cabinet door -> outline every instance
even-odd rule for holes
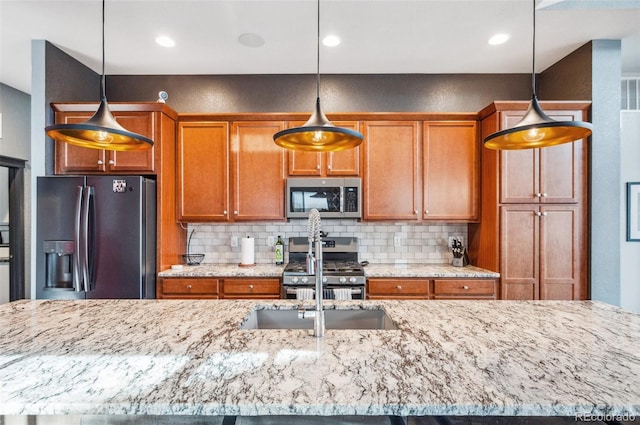
[[[576,203],[580,201],[582,194],[582,179],[585,154],[583,140],[540,149],[530,149],[500,152],[501,170],[501,192],[500,203]],[[551,118],[564,121],[581,120],[582,116],[581,111],[545,111]],[[523,111],[503,112],[502,128],[508,128],[516,124],[523,115]]]
[[[232,122],[232,191],[234,195],[233,220],[284,220],[285,216],[284,212],[285,180],[287,173],[287,155],[286,150],[276,145],[273,140],[273,134],[285,128],[283,122],[265,122]]]
[[[363,203],[364,207],[363,218],[370,220],[386,220],[390,219],[415,220],[419,219],[418,212],[418,154],[419,124],[415,121],[378,122],[372,121],[363,123],[364,140],[363,145]]]
[[[326,176],[360,176],[360,154],[361,146],[358,147],[336,152],[326,152]],[[334,122],[334,125],[341,127],[359,131],[359,122],[348,122]]]
[[[65,143],[59,141],[55,141],[55,174],[101,173],[106,171],[107,163],[107,155],[105,150],[86,148]],[[54,120],[58,124],[74,124],[84,122],[92,116],[92,113],[84,112],[57,112]]]
[[[228,167],[229,151],[228,124],[224,122],[181,122],[178,127],[177,164],[178,220],[185,221],[204,221],[227,220],[229,216],[229,171]]]
[[[434,279],[434,299],[496,299],[496,282],[492,279]]]
[[[160,278],[158,281],[158,292],[157,297],[164,299],[218,299],[218,280],[207,278]]]
[[[546,205],[541,207],[540,226],[540,299],[575,300],[583,299],[586,295],[586,287],[582,283],[581,271],[582,251],[582,240],[580,208],[575,205]]]
[[[288,156],[288,175],[293,176],[321,176],[323,169],[323,155],[321,152],[297,151],[288,150],[287,154]]]
[[[501,298],[513,300],[531,300],[538,299],[539,269],[539,208],[534,205],[508,205],[500,207],[501,215],[500,232],[501,254],[500,264],[501,284]]]
[[[108,166],[109,171],[126,173],[127,172],[143,173],[144,172],[154,172],[154,162],[155,144],[159,142],[154,140],[154,146],[147,149],[135,151],[109,151]],[[140,134],[153,140],[154,134],[154,125],[152,113],[130,112],[114,112],[113,114],[116,119],[123,127],[132,132]]]
[[[477,125],[476,121],[449,121],[439,122],[434,121],[423,123],[423,219],[472,220],[477,219],[478,209],[478,146]]]

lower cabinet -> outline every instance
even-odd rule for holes
[[[433,279],[433,299],[497,299],[497,293],[496,289],[497,285],[496,280],[492,279],[473,279]]]
[[[484,300],[497,299],[497,282],[493,279],[479,279],[475,278],[453,279],[396,278],[370,278],[368,282],[367,299],[479,299]]]
[[[219,280],[210,278],[193,278],[158,278],[156,296],[159,299],[218,299],[219,295]]]
[[[227,299],[279,299],[281,295],[281,288],[280,279],[272,278],[226,278],[221,280],[221,293],[220,298]]]
[[[276,299],[280,298],[281,286],[279,278],[210,278],[188,277],[175,278],[173,277],[158,278],[156,296],[159,299]]]
[[[392,278],[373,278],[367,280],[367,299],[428,299],[429,295],[429,279],[414,279]]]

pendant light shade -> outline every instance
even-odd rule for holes
[[[102,65],[101,88],[101,99],[97,112],[88,120],[81,123],[52,125],[45,128],[47,135],[56,140],[78,146],[89,148],[118,151],[139,150],[150,148],[154,144],[153,140],[139,134],[128,131],[119,125],[109,109],[105,94],[105,74],[104,70],[105,64],[104,32],[105,22],[105,0],[102,0]]]
[[[320,28],[320,8],[318,0],[317,5],[317,58],[316,91],[317,96],[315,109],[308,121],[300,127],[295,127],[278,132],[273,137],[276,144],[284,148],[292,150],[323,152],[335,151],[339,151],[357,147],[362,141],[363,137],[361,133],[347,128],[337,127],[332,124],[321,110],[320,102],[319,89],[320,73],[319,75]]]
[[[532,86],[533,96],[527,111],[522,119],[511,128],[494,133],[484,139],[484,146],[489,149],[504,150],[531,149],[552,146],[585,138],[592,134],[592,123],[577,121],[557,121],[546,115],[540,106],[536,95],[535,74],[535,0],[532,0],[533,6],[533,53]]]

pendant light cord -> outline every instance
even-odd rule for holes
[[[532,87],[533,97],[536,97],[536,88],[535,67],[535,60],[536,50],[535,46],[536,42],[536,4],[535,0],[532,0],[533,8],[533,20],[532,43]]]
[[[317,72],[316,83],[317,99],[319,99],[320,81],[320,73],[319,69],[320,55],[320,0],[317,0],[317,59]]]
[[[101,88],[101,100],[106,99],[106,92],[105,85],[106,87],[105,78],[106,80],[105,71],[105,0],[102,0],[102,65]]]

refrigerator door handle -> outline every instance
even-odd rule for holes
[[[82,267],[81,252],[81,220],[83,201],[83,186],[77,186],[74,228],[74,236],[75,252],[73,264],[73,284],[76,291],[80,293],[83,289],[82,276],[80,271]]]
[[[89,256],[89,229],[90,221],[89,216],[93,193],[93,187],[86,186],[83,191],[83,195],[82,216],[81,220],[82,224],[81,229],[81,244],[82,254],[80,255],[81,259],[81,268],[85,292],[89,292],[90,290]]]

